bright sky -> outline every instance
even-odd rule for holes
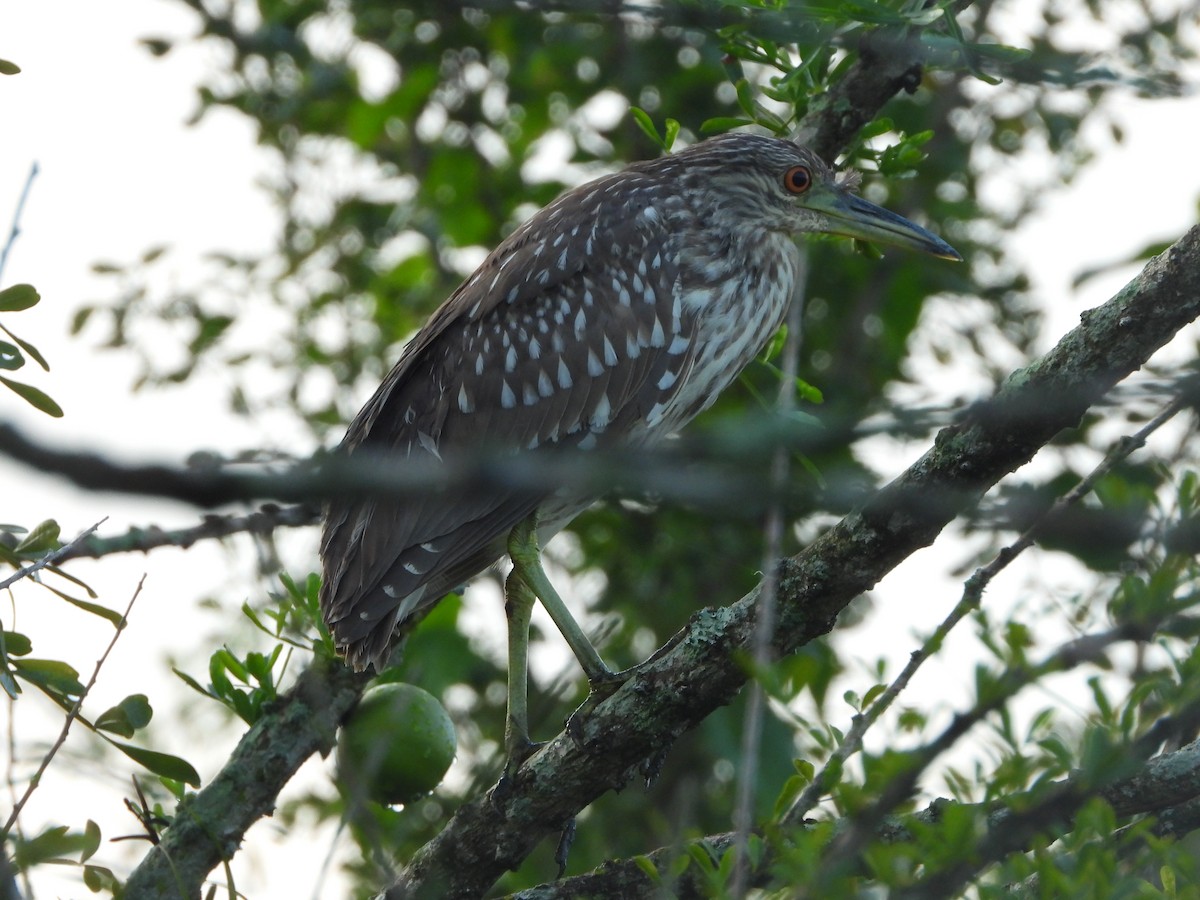
[[[5,231],[32,162],[40,167],[2,283],[32,282],[43,295],[39,308],[5,318],[5,324],[40,347],[53,368],[17,373],[50,393],[66,409],[65,419],[52,421],[0,392],[0,417],[58,446],[76,445],[132,459],[180,459],[199,447],[235,450],[265,444],[263,431],[225,411],[222,395],[201,384],[184,390],[130,395],[132,362],[65,334],[73,310],[112,289],[89,272],[96,260],[131,261],[150,246],[166,242],[178,251],[179,279],[186,283],[188,261],[212,249],[244,250],[267,246],[273,227],[272,213],[253,181],[272,161],[255,149],[249,125],[229,112],[210,115],[199,129],[183,126],[195,106],[194,87],[210,62],[209,49],[191,48],[158,62],[136,46],[138,37],[186,35],[195,29],[182,3],[136,0],[114,7],[85,0],[41,0],[0,6],[0,55],[21,65],[22,75],[0,78],[0,228]],[[1045,333],[1047,346],[1076,322],[1080,311],[1107,298],[1132,272],[1095,280],[1073,295],[1068,282],[1078,270],[1128,254],[1149,239],[1176,236],[1196,221],[1200,172],[1190,160],[1200,140],[1200,102],[1196,99],[1148,102],[1126,95],[1115,100],[1129,140],[1122,147],[1104,147],[1101,160],[1012,237],[1014,247],[1038,260],[1038,276],[1050,312]],[[146,588],[88,706],[95,712],[137,690],[164,709],[179,696],[174,686],[147,684],[147,675],[165,679],[164,656],[188,656],[215,625],[212,617],[191,628],[196,597],[223,588],[246,592],[244,573],[229,572],[226,556],[204,547],[72,566],[110,606],[123,607],[144,572]],[[116,533],[131,524],[184,525],[195,521],[196,512],[170,504],[82,494],[0,460],[0,520],[31,525],[47,514],[57,517],[68,536],[108,515],[105,533]],[[26,812],[26,828],[57,820],[79,828],[89,816],[101,822],[106,838],[135,830],[120,804],[128,782],[105,774],[85,757],[89,741],[74,740]],[[18,623],[48,655],[67,654],[86,677],[109,637],[94,621],[26,590]],[[956,598],[952,591],[926,610],[907,603],[875,606],[871,630],[882,635],[906,634],[936,622]],[[209,747],[195,748],[189,735],[156,730],[153,746],[213,765],[223,759],[235,734],[228,730]],[[265,855],[273,872],[290,871],[305,885],[314,884],[321,861],[310,846]],[[264,869],[241,863],[239,887],[255,898],[296,896],[294,889],[266,879]],[[48,717],[22,701],[15,726],[18,741],[48,736]],[[929,593],[929,572],[918,565],[898,571],[888,584],[919,598]],[[78,894],[78,881],[45,877],[35,885],[43,896]],[[217,729],[220,722],[210,704],[196,700],[195,717]],[[99,862],[116,862],[122,851],[105,844]],[[88,777],[68,778],[73,766]]]

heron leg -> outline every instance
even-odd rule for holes
[[[542,566],[537,538],[537,517],[535,512],[514,527],[510,533],[508,547],[514,570],[540,601],[567,642],[584,671],[593,691],[622,683],[627,679],[620,673],[613,672],[603,661],[550,582]]]
[[[509,786],[521,764],[537,746],[530,740],[528,722],[528,650],[530,619],[536,595],[515,568],[505,583],[505,610],[508,623],[508,647],[507,708],[505,731],[505,747],[507,759],[501,783]]]

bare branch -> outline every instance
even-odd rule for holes
[[[60,550],[55,562],[81,558],[94,559],[125,552],[146,552],[164,546],[187,548],[202,540],[223,538],[242,533],[266,535],[281,527],[302,527],[314,525],[319,521],[320,511],[314,506],[304,504],[282,507],[272,504],[265,504],[257,510],[244,514],[222,515],[205,515],[200,524],[180,529],[165,529],[155,526],[132,528],[123,534],[106,537],[91,535],[83,536]]]
[[[34,181],[39,173],[39,166],[35,160],[31,166],[17,203],[14,213],[9,234],[3,247],[0,251],[0,277],[2,277],[9,255],[15,243],[21,232],[20,221]]]

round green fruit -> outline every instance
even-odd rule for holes
[[[386,683],[368,689],[341,728],[337,744],[337,768],[339,781],[351,795],[363,797],[385,805],[410,803],[429,793],[441,782],[456,753],[456,734],[450,717],[434,696],[418,687],[404,683]]]

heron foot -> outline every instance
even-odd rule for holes
[[[583,732],[583,724],[597,706],[612,696],[635,674],[641,669],[644,663],[616,672],[606,670],[589,679],[589,694],[582,704],[568,717],[565,728],[566,733],[573,739],[577,746],[584,747],[585,743]]]
[[[512,794],[516,784],[516,778],[522,764],[546,743],[530,741],[526,736],[518,739],[508,741],[507,754],[507,759],[501,776],[492,792],[491,798],[493,805],[498,807],[508,799]]]

